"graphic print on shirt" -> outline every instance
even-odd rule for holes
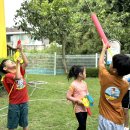
[[[21,80],[16,80],[17,86],[16,90],[17,89],[23,89],[25,87],[26,83],[24,79],[19,79]]]
[[[105,90],[105,95],[106,99],[111,101],[119,98],[120,94],[120,91],[117,87],[111,86],[109,87]]]

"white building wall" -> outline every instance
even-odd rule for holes
[[[11,40],[7,41],[7,44],[11,45],[13,48],[16,48],[17,42],[20,38],[22,44],[25,48],[30,50],[36,48],[34,49],[40,50],[44,49],[46,45],[47,46],[49,44],[49,40],[48,39],[44,39],[42,44],[42,41],[38,41],[38,40],[31,39],[31,36],[30,35],[25,33],[26,34],[7,34],[8,39],[9,39]]]

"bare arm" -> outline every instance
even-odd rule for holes
[[[103,45],[102,52],[101,52],[99,60],[99,68],[102,67],[104,67],[105,66],[104,61],[105,53],[107,49],[106,45],[104,43]]]
[[[22,76],[20,70],[20,59],[18,59],[16,65],[16,72],[15,79],[17,80],[22,78]]]
[[[22,64],[22,68],[25,69],[28,65],[28,60],[26,56],[23,51],[22,45],[21,44],[16,47],[18,48],[20,52],[24,63]]]
[[[24,62],[22,66],[24,70],[28,65],[28,60],[26,56],[23,52],[22,50],[21,52],[22,58]]]
[[[77,100],[77,99],[73,97],[71,93],[68,91],[66,97],[67,99],[73,102],[76,102]]]
[[[76,98],[72,96],[73,94],[73,90],[71,89],[69,89],[67,93],[66,98],[74,103],[82,104],[82,101],[81,100]]]

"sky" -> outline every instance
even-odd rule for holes
[[[4,0],[4,5],[5,11],[4,9],[5,13],[5,19],[6,27],[13,27],[14,24],[13,20],[15,13],[16,15],[16,10],[19,9],[21,4],[24,0]]]

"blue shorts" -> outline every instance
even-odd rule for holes
[[[19,126],[18,125],[24,128],[28,126],[28,103],[24,103],[20,104],[9,104],[8,113],[8,121],[7,128],[11,129],[15,129]]]
[[[99,115],[99,121],[98,130],[124,130],[124,125],[123,124],[121,125],[116,124],[113,122],[105,118],[101,115]]]

